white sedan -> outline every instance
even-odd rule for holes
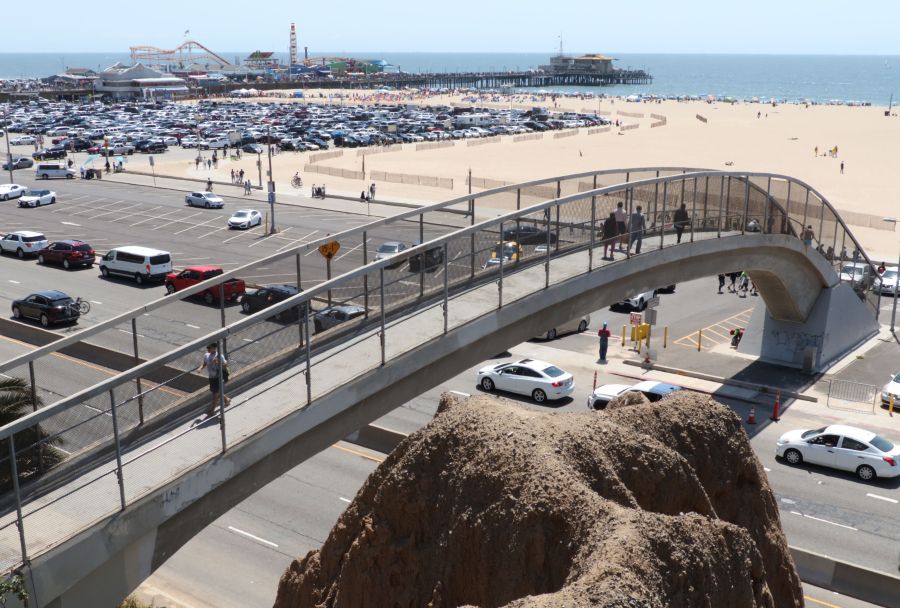
[[[25,186],[9,183],[11,184],[6,184],[0,185],[0,200],[5,201],[14,198],[20,197],[27,189]]]
[[[234,228],[247,229],[261,224],[262,220],[262,216],[259,211],[252,209],[242,209],[237,211],[228,219],[228,228]]]
[[[781,457],[790,464],[797,465],[806,462],[855,473],[861,480],[870,481],[878,477],[887,478],[900,476],[900,447],[875,433],[854,427],[842,425],[832,425],[814,430],[801,429],[787,432],[780,437],[776,444],[776,456]]]
[[[889,407],[891,403],[891,399],[893,396],[894,408],[900,411],[900,373],[890,375],[890,380],[883,388],[881,396],[882,403],[885,407]]]
[[[633,385],[610,384],[597,387],[588,398],[587,403],[588,409],[595,410],[603,410],[615,398],[627,392],[640,392],[652,403],[659,401],[668,395],[683,389],[679,386],[655,381],[643,381]]]
[[[57,194],[53,191],[44,189],[40,190],[33,189],[29,189],[19,196],[18,207],[28,207],[32,208],[44,205],[55,204]]]
[[[14,138],[10,140],[10,144],[15,145],[33,145],[37,139],[33,136],[27,135],[25,136],[21,136]]]
[[[484,367],[477,372],[477,382],[482,389],[489,392],[496,389],[530,396],[536,403],[542,403],[548,400],[559,400],[573,393],[575,386],[573,375],[547,362],[529,359],[522,360]]]
[[[224,202],[222,198],[210,192],[193,192],[185,196],[185,202],[190,206],[198,206],[208,208],[224,208]]]

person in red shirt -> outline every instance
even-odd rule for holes
[[[599,342],[599,353],[600,361],[605,362],[608,348],[609,340],[611,336],[611,332],[607,326],[607,322],[604,321],[602,327],[598,332]]]

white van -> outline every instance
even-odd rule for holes
[[[170,254],[169,252],[137,246],[126,246],[110,250],[100,261],[100,272],[105,278],[114,275],[132,277],[135,282],[140,285],[147,281],[162,281],[173,268]]]
[[[77,173],[72,169],[68,168],[64,163],[39,163],[35,169],[35,177],[40,179],[61,178],[73,179]]]

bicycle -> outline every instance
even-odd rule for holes
[[[90,310],[90,303],[78,296],[75,301],[68,305],[73,314],[83,315],[88,313]]]
[[[297,188],[301,188],[303,187],[303,183],[302,179],[298,176],[294,176],[291,181],[291,183],[292,187]]]

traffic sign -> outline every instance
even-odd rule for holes
[[[657,310],[653,309],[647,309],[644,314],[645,318],[645,322],[650,325],[656,325],[657,321]]]
[[[331,241],[324,244],[319,247],[319,251],[322,256],[329,260],[339,251],[340,247],[339,242],[335,241]]]
[[[630,324],[633,326],[638,326],[642,324],[642,314],[633,312],[630,315]]]
[[[659,296],[654,296],[646,302],[646,308],[655,308],[659,305],[660,301],[660,300]]]
[[[154,167],[155,165],[154,157],[152,155],[150,156],[149,157],[149,163],[151,167]]]

